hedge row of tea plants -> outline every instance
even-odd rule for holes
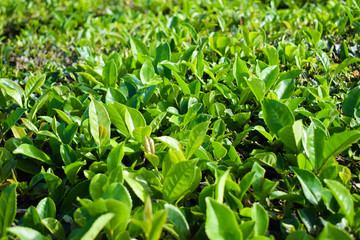
[[[347,239],[360,238],[360,144],[360,92],[359,82],[360,0],[301,1],[297,0],[127,0],[121,1],[79,0],[2,0],[0,7],[0,239],[211,239],[257,239]]]

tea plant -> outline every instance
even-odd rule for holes
[[[286,0],[256,1],[204,0],[92,1],[33,1],[13,0],[0,3],[0,237],[6,239],[305,239],[360,238],[359,152],[360,128],[359,46],[360,4],[358,0],[320,2],[316,3]]]

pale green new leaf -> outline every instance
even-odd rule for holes
[[[207,197],[205,201],[206,201],[206,216],[205,229],[206,233],[210,240],[224,240],[233,239],[242,240],[242,233],[238,225],[236,218],[234,214],[230,208],[224,205],[209,197]]]

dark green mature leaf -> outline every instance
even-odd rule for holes
[[[310,235],[307,234],[306,231],[302,230],[297,230],[299,231],[292,232],[287,236],[286,240],[296,240],[300,239],[307,240],[313,240],[314,238]]]
[[[333,194],[346,218],[348,221],[350,226],[353,225],[355,212],[354,211],[354,202],[351,195],[347,189],[340,183],[338,181],[326,179],[324,181]]]
[[[24,215],[23,222],[23,226],[31,228],[40,232],[44,232],[44,226],[42,222],[42,220],[37,210],[34,206],[30,206]]]
[[[2,192],[0,198],[0,236],[3,236],[2,237],[6,235],[7,228],[11,226],[14,221],[16,213],[17,206],[16,195],[16,190],[17,184],[11,184],[6,187]]]
[[[192,128],[190,134],[189,138],[187,142],[185,155],[187,159],[190,159],[191,157],[201,145],[202,144],[208,129],[210,122],[205,122],[201,123]]]
[[[346,95],[342,105],[342,110],[343,114],[349,117],[353,117],[355,109],[359,107],[360,103],[360,87],[357,87],[353,89]]]
[[[311,172],[307,170],[303,170],[295,167],[290,167],[290,168],[296,175],[299,180],[302,187],[302,189],[307,200],[311,203],[315,205],[319,204],[318,203],[321,199],[321,195],[322,187],[321,183],[315,175]]]
[[[171,167],[165,178],[163,189],[163,194],[164,198],[167,202],[172,203],[176,201],[181,197],[188,193],[194,180],[195,173],[196,169],[196,160],[189,160],[187,161],[182,161],[177,163]]]
[[[27,144],[23,144],[21,145],[12,152],[15,154],[21,154],[41,161],[50,165],[52,165],[54,164],[50,157],[42,151],[34,146],[35,145]]]
[[[263,116],[265,122],[270,131],[278,135],[278,131],[284,127],[288,125],[293,125],[295,119],[292,113],[288,107],[284,104],[276,100],[272,99],[265,98],[262,104],[262,108]]]
[[[206,201],[206,218],[205,229],[206,233],[210,240],[217,240],[224,239],[222,240],[233,239],[237,239],[242,240],[242,233],[237,223],[236,217],[229,207],[226,206],[207,196]]]

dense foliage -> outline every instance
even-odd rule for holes
[[[249,0],[126,0],[122,1],[78,0],[1,0],[0,8],[0,239],[11,239],[307,239],[346,239],[360,238],[360,200],[359,189],[360,91],[359,80],[360,0],[311,2],[292,0],[253,1]]]

